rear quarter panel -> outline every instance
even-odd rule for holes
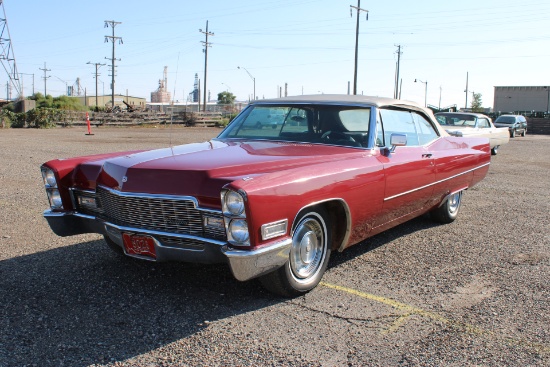
[[[444,197],[450,193],[467,188],[471,187],[483,179],[488,172],[491,156],[488,139],[482,138],[468,138],[446,137],[437,140],[429,146],[429,150],[433,153],[434,163],[436,167],[436,183],[434,186],[434,201],[431,205],[438,205]]]

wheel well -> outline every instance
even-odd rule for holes
[[[346,203],[340,199],[334,199],[326,202],[318,203],[302,208],[296,218],[300,218],[304,213],[313,210],[317,207],[323,207],[327,213],[329,222],[328,226],[332,236],[331,250],[337,250],[341,248],[343,241],[347,239],[346,234],[350,232],[349,224],[351,220],[349,216],[349,211]],[[294,222],[293,227],[298,223]]]

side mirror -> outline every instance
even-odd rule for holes
[[[394,152],[397,146],[406,146],[407,144],[407,136],[404,134],[391,134],[390,139],[390,143],[391,147],[389,152],[392,153]]]

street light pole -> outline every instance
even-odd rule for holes
[[[243,67],[238,66],[237,68],[239,69],[243,69],[250,77],[253,81],[253,96],[252,100],[255,100],[256,98],[256,94],[255,89],[256,91],[255,84],[255,79],[247,69]]]
[[[61,81],[61,82],[65,83],[66,87],[65,92],[66,94],[64,95],[66,95],[70,94],[68,92],[68,85],[67,81],[63,80],[60,78],[54,75],[54,77]]]
[[[415,82],[419,82],[425,84],[425,107],[427,107],[427,87],[428,83],[427,81],[423,81],[418,79],[415,79]]]

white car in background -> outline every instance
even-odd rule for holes
[[[490,118],[485,115],[477,113],[455,112],[444,112],[440,113],[436,113],[435,116],[441,126],[451,135],[460,137],[464,136],[473,137],[485,137],[489,139],[492,155],[496,155],[500,146],[509,142],[509,135],[508,128],[499,128],[495,127]]]

